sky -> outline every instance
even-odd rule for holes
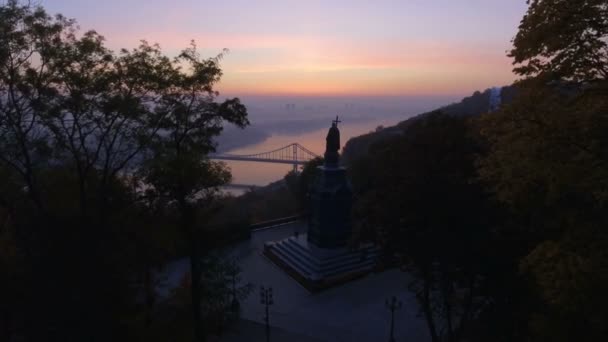
[[[141,39],[160,44],[167,55],[175,55],[194,39],[205,56],[214,56],[225,48],[230,50],[221,63],[224,75],[218,89],[225,95],[304,96],[388,96],[465,95],[494,86],[507,85],[516,79],[512,72],[511,60],[506,56],[519,23],[527,8],[524,0],[217,0],[37,0],[51,13],[60,13],[77,20],[82,30],[94,29],[106,37],[108,46],[113,49],[136,47]]]

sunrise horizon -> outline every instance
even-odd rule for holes
[[[212,3],[183,0],[168,3],[154,2],[150,3],[109,1],[113,5],[89,11],[94,2],[87,0],[74,4],[66,0],[40,2],[53,14],[60,13],[69,18],[77,18],[81,33],[93,28],[106,39],[106,45],[114,51],[136,48],[143,40],[160,46],[166,54],[174,56],[195,41],[203,57],[213,57],[228,49],[221,62],[223,76],[218,86],[220,93],[227,96],[330,97],[367,96],[381,97],[408,96],[463,96],[495,86],[509,85],[517,78],[512,72],[512,61],[507,55],[519,21],[526,8],[525,3],[506,4],[495,1],[470,1],[472,6],[459,6],[446,1],[430,4],[419,1],[406,3],[385,0],[386,6],[373,6],[360,1],[323,3],[315,1],[305,4],[264,1],[242,13],[243,4],[239,1]]]

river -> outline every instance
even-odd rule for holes
[[[328,117],[328,124],[326,128],[322,128],[302,133],[282,134],[272,134],[268,138],[261,142],[238,148],[225,152],[229,154],[242,155],[259,153],[274,150],[291,144],[296,142],[313,152],[319,155],[323,155],[325,148],[325,138],[332,119]],[[292,169],[291,165],[281,164],[238,161],[224,161],[230,167],[233,177],[232,183],[262,186],[281,179]],[[340,124],[341,142],[343,147],[349,139],[372,131],[380,125],[387,126],[393,125],[406,118],[401,118],[392,116],[362,122],[360,121],[350,123],[346,120]]]

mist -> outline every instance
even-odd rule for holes
[[[241,100],[247,107],[251,125],[242,130],[229,125],[218,139],[218,151],[222,152],[262,142],[274,135],[294,135],[308,133],[327,126],[329,122],[338,115],[343,122],[356,123],[369,123],[370,130],[383,122],[397,123],[415,115],[447,105],[461,99],[462,95],[397,96],[279,96],[263,95],[253,96],[241,96]]]

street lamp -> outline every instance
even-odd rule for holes
[[[269,314],[269,306],[274,304],[273,297],[273,292],[272,287],[265,288],[261,285],[260,290],[261,304],[265,305],[265,318],[264,316],[266,335],[266,341],[268,342],[270,341],[270,337]]]
[[[394,321],[395,311],[401,308],[402,306],[402,302],[397,300],[397,299],[394,295],[389,301],[388,298],[385,302],[386,307],[391,311],[391,318],[390,335],[389,342],[394,342],[396,341],[394,335]]]

